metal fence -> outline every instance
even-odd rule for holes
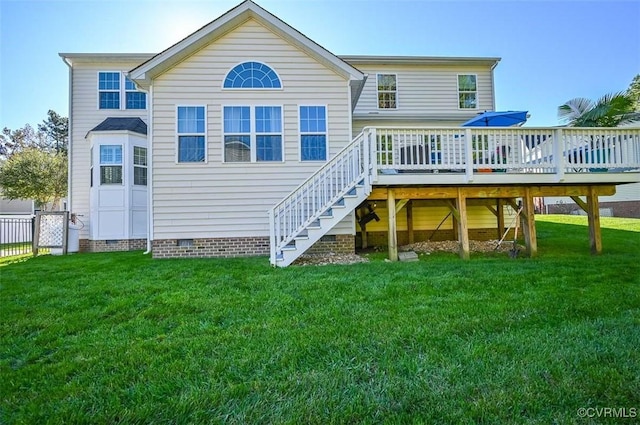
[[[0,217],[0,257],[6,257],[33,253],[33,239],[35,220],[34,216],[24,217],[6,217]]]

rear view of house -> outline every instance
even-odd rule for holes
[[[441,210],[426,219],[428,208],[457,211],[443,229],[454,229],[463,222],[460,233],[468,233],[467,207],[445,201],[467,196],[450,194],[454,187],[474,186],[476,191],[468,208],[478,228],[493,227],[510,201],[524,193],[525,184],[561,186],[572,181],[564,177],[564,166],[553,162],[550,156],[534,158],[518,132],[475,134],[458,126],[480,112],[495,109],[493,72],[499,58],[465,58],[336,56],[251,1],[246,1],[159,54],[61,54],[70,71],[70,210],[85,217],[80,248],[92,251],[148,248],[154,257],[268,255],[274,265],[286,266],[307,250],[350,252],[368,236],[357,212],[368,201],[384,201],[382,237],[392,246],[398,230],[395,226],[396,214],[405,206],[425,209],[419,225],[434,228]],[[518,176],[496,175],[475,178],[481,150],[487,155],[501,147],[508,153],[501,164],[489,164],[492,169],[517,171]],[[608,162],[632,165],[640,161],[634,152],[609,156]],[[590,193],[610,192],[613,184],[637,180],[637,173],[603,181],[608,185]],[[540,160],[538,179],[519,175],[535,172],[531,159]],[[521,185],[504,192],[485,189],[501,185]],[[396,187],[404,197],[396,206],[394,195]],[[413,223],[407,222],[407,234],[414,232]]]

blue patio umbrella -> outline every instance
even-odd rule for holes
[[[517,125],[526,122],[528,111],[486,111],[482,113],[462,124],[463,127],[482,127],[486,126],[503,127],[507,127]]]

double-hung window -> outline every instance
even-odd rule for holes
[[[99,109],[120,109],[120,72],[99,72],[98,80],[99,79],[98,85],[99,93]]]
[[[300,106],[299,110],[300,124],[300,139],[301,161],[325,161],[327,157],[327,129],[326,106]]]
[[[474,74],[458,74],[458,100],[460,109],[477,109],[477,76]]]
[[[206,127],[205,110],[205,106],[177,106],[177,158],[178,162],[205,162],[206,141],[205,132]]]
[[[283,157],[282,110],[281,106],[225,106],[223,110],[224,162],[255,162],[282,161]]]
[[[282,116],[280,107],[272,106],[261,106],[255,107],[256,155],[256,161],[282,161]]]
[[[397,109],[397,76],[394,74],[377,74],[377,89],[378,109]]]
[[[100,184],[122,184],[123,180],[122,165],[122,145],[100,145]]]
[[[126,77],[122,72],[116,71],[102,71],[98,73],[98,109],[146,109],[146,93],[138,90],[133,82]]]
[[[135,146],[133,148],[133,173],[134,185],[140,185],[147,186],[147,149],[143,147]]]
[[[125,91],[126,105],[126,109],[146,109],[146,95],[144,92],[138,91],[134,83],[129,79],[125,77]]]

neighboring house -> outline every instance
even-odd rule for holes
[[[616,194],[611,196],[604,196],[600,198],[600,215],[617,217],[640,218],[640,183],[621,185],[617,188]],[[571,198],[565,197],[560,198],[544,198],[544,213],[553,214],[584,214],[584,211]]]
[[[7,199],[0,197],[0,215],[12,215],[16,214],[21,215],[32,215],[34,212],[34,200],[23,200],[17,199],[13,200]],[[0,191],[1,194],[1,188]]]
[[[287,265],[307,249],[353,252],[356,242],[356,208],[368,199],[374,201],[394,187],[468,184],[474,181],[471,149],[496,152],[494,136],[478,136],[450,130],[484,110],[495,110],[493,72],[499,58],[467,58],[336,56],[271,14],[248,0],[159,54],[60,54],[70,69],[70,211],[82,215],[85,226],[80,236],[82,250],[151,249],[154,257],[263,255],[270,253],[272,264]],[[470,213],[476,222],[494,224],[494,214],[501,216],[505,205],[492,209],[473,201],[442,228],[451,230]],[[502,139],[512,157],[524,155],[523,148],[513,137]],[[489,184],[508,182],[501,176],[474,179]],[[476,197],[515,198],[515,189],[503,197],[480,192]],[[416,211],[430,206],[429,201],[415,201]],[[410,126],[415,129],[405,134],[394,128]],[[397,172],[421,169],[414,177]],[[423,221],[429,226],[441,219],[435,216]],[[428,127],[445,126],[450,129],[424,130]],[[454,205],[440,200],[437,208]],[[508,184],[529,182],[510,178]],[[497,171],[507,166],[492,165]],[[408,203],[402,200],[394,210]],[[372,192],[372,181],[379,186]]]

